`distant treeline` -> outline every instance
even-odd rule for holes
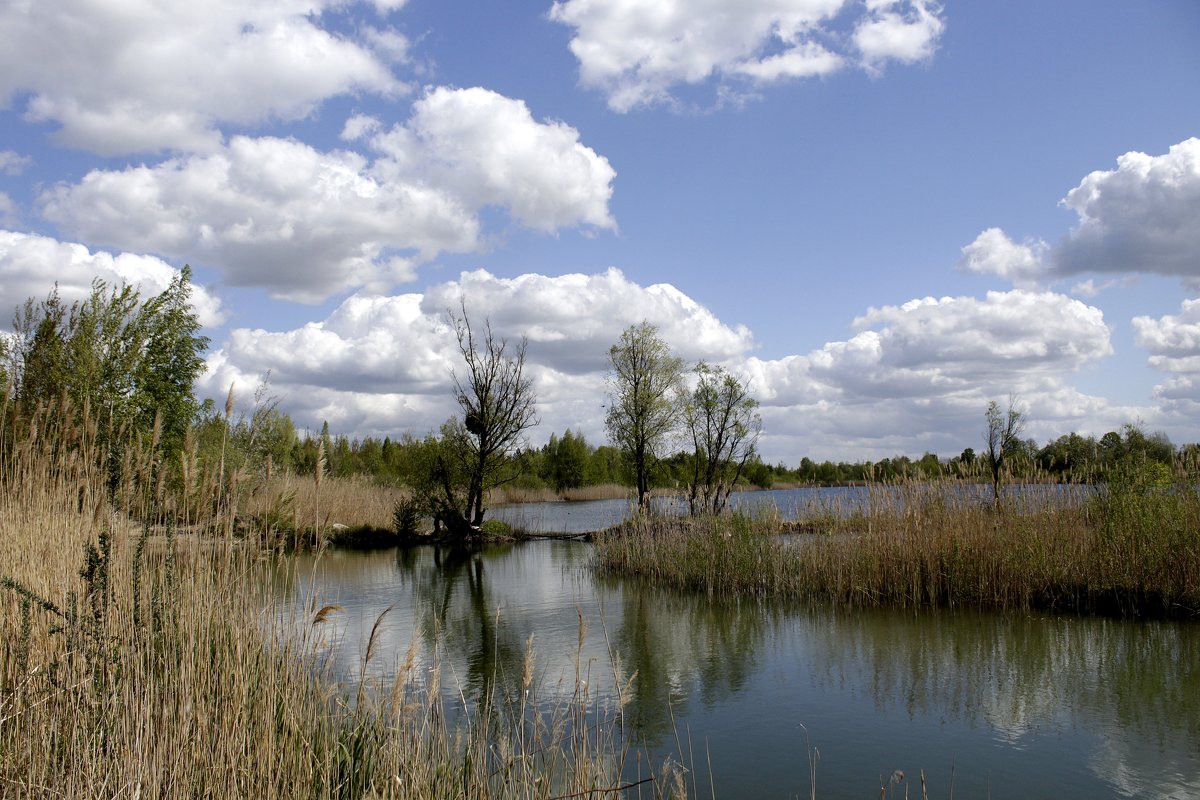
[[[446,429],[420,437],[353,438],[331,434],[327,424],[317,436],[301,432],[269,393],[268,376],[254,393],[252,404],[232,391],[224,401],[197,402],[191,387],[204,368],[202,355],[208,344],[190,302],[190,270],[185,268],[162,294],[145,299],[128,286],[110,286],[97,279],[86,299],[68,304],[54,291],[43,301],[28,300],[15,314],[12,334],[0,337],[0,407],[15,420],[50,413],[64,423],[74,416],[108,453],[125,454],[146,449],[157,451],[154,482],[186,483],[204,471],[220,481],[288,473],[313,475],[321,462],[324,475],[369,477],[381,483],[416,488],[427,482]],[[1016,480],[1104,482],[1113,469],[1132,460],[1169,467],[1176,459],[1200,460],[1200,444],[1175,447],[1163,433],[1147,433],[1135,424],[1095,437],[1069,433],[1039,447],[1035,440],[1016,441],[1005,455],[1004,469]],[[804,456],[796,466],[763,463],[755,454],[740,473],[740,485],[766,488],[783,485],[833,485],[871,481],[926,480],[941,477],[983,478],[988,471],[987,456],[969,447],[948,460],[928,452],[915,459],[903,454],[873,462],[818,462]],[[517,451],[512,488],[559,491],[606,484],[633,485],[631,465],[618,447],[589,442],[576,430],[551,435],[546,445]],[[656,487],[680,488],[694,479],[696,451],[683,450],[660,461],[650,475]],[[105,465],[114,484],[126,465],[114,455]],[[18,436],[20,426],[13,423],[4,437]],[[0,450],[12,443],[0,437]]]
[[[390,485],[413,485],[420,477],[425,453],[435,437],[357,438],[330,434],[327,426],[317,435],[298,434],[288,415],[272,409],[230,424],[229,440],[250,466],[310,474],[316,466],[320,441],[324,440],[328,473],[341,477],[366,476]],[[1026,440],[1010,458],[1012,477],[1018,480],[1090,482],[1104,480],[1112,468],[1133,458],[1169,466],[1180,458],[1200,459],[1200,444],[1176,448],[1163,433],[1146,433],[1137,425],[1127,425],[1120,431],[1111,431],[1098,438],[1070,433],[1039,447],[1033,439]],[[928,480],[943,477],[982,479],[987,471],[982,456],[969,447],[948,460],[928,452],[917,458],[899,455],[872,462],[818,462],[803,456],[797,466],[754,460],[744,473],[746,487],[765,488],[793,485],[841,485],[873,481]],[[617,448],[590,443],[582,433],[571,430],[552,435],[545,446],[524,449],[518,456],[524,468],[513,488],[563,490],[607,484],[631,485],[632,475]],[[685,486],[690,472],[690,454],[680,452],[662,462],[654,475],[657,488]],[[211,401],[201,409],[209,415],[197,426],[208,449],[218,447],[226,423]]]

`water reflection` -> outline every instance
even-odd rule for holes
[[[713,705],[735,694],[759,666],[759,652],[766,639],[765,631],[770,614],[755,605],[719,602],[698,596],[627,586],[608,578],[596,586],[600,603],[619,609],[612,638],[631,672],[636,669],[632,701],[626,711],[635,730],[652,743],[672,732],[672,720],[687,712],[693,693],[700,702]]]
[[[538,542],[486,549],[422,548],[371,554],[327,554],[318,562],[298,560],[295,585],[280,583],[285,605],[302,604],[314,587],[347,608],[337,633],[336,668],[353,680],[374,620],[390,604],[383,640],[392,653],[373,666],[384,679],[415,635],[423,642],[423,665],[443,664],[446,694],[473,703],[495,691],[511,697],[519,690],[526,640],[534,634],[539,698],[552,703],[575,691],[577,675],[597,698],[611,698],[618,680],[637,671],[626,719],[639,743],[662,753],[691,737],[699,786],[705,787],[710,757],[717,794],[781,796],[801,793],[808,782],[804,730],[822,752],[817,785],[826,796],[877,793],[879,776],[899,767],[914,776],[923,768],[944,797],[952,776],[960,797],[1042,794],[1049,785],[1064,796],[1200,797],[1200,628],[1195,624],[953,613],[846,612],[754,602],[731,602],[655,589],[633,582],[596,578],[586,569],[589,547],[573,542]]]

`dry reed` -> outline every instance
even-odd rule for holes
[[[826,514],[803,528],[826,532],[780,537],[778,519],[643,517],[597,538],[596,565],[604,571],[641,576],[652,582],[716,594],[750,594],[822,600],[853,607],[965,607],[1011,610],[1040,609],[1159,616],[1200,615],[1200,504],[1193,481],[1183,475],[1174,486],[1120,486],[1089,493],[1049,490],[1014,495],[998,510],[969,486],[957,483],[905,484],[873,490],[868,507],[851,514]]]
[[[184,524],[197,521],[188,509],[208,508],[232,515],[218,481],[206,497],[193,470],[189,502],[155,496],[162,483],[152,472],[161,466],[151,446],[126,453],[125,483],[109,494],[87,426],[72,430],[55,414],[21,418],[5,407],[0,435],[0,797],[134,797],[278,798],[607,796],[619,784],[621,757],[616,724],[577,724],[596,717],[596,701],[584,695],[558,714],[500,707],[455,726],[436,684],[413,677],[414,650],[390,687],[368,685],[366,663],[380,657],[369,646],[354,699],[320,671],[326,627],[339,608],[313,605],[299,630],[276,613],[270,587],[276,567],[246,544],[179,533],[164,513]]]

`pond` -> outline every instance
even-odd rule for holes
[[[920,796],[918,774],[924,770],[932,797],[986,798],[1045,796],[1051,789],[1058,799],[1103,797],[1188,798],[1200,797],[1200,624],[966,613],[843,612],[827,608],[730,601],[654,589],[637,582],[601,578],[588,569],[590,544],[549,540],[471,550],[425,547],[364,553],[339,551],[297,557],[278,584],[282,608],[303,613],[313,598],[345,607],[332,623],[332,667],[346,681],[356,681],[370,629],[386,608],[372,674],[385,680],[416,638],[424,668],[439,660],[447,704],[470,705],[485,691],[517,692],[527,639],[534,636],[538,698],[550,704],[572,695],[578,670],[595,698],[614,699],[616,673],[636,676],[625,713],[635,744],[654,759],[670,755],[688,765],[699,797],[790,797],[808,794],[811,755],[816,757],[817,797],[879,797],[881,781],[901,769],[910,785],[893,787],[893,796]]]

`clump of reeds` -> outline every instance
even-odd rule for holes
[[[642,576],[654,582],[713,593],[766,595],[823,600],[850,606],[959,607],[998,609],[1046,609],[1162,616],[1200,614],[1200,504],[1193,476],[1158,474],[1157,482],[1132,475],[1101,490],[1064,491],[1051,487],[1012,493],[998,506],[969,485],[955,482],[898,484],[873,488],[866,505],[839,521],[835,514],[795,529],[823,532],[780,537],[779,521],[735,515],[713,518],[642,517],[597,537],[596,563],[602,570]]]

